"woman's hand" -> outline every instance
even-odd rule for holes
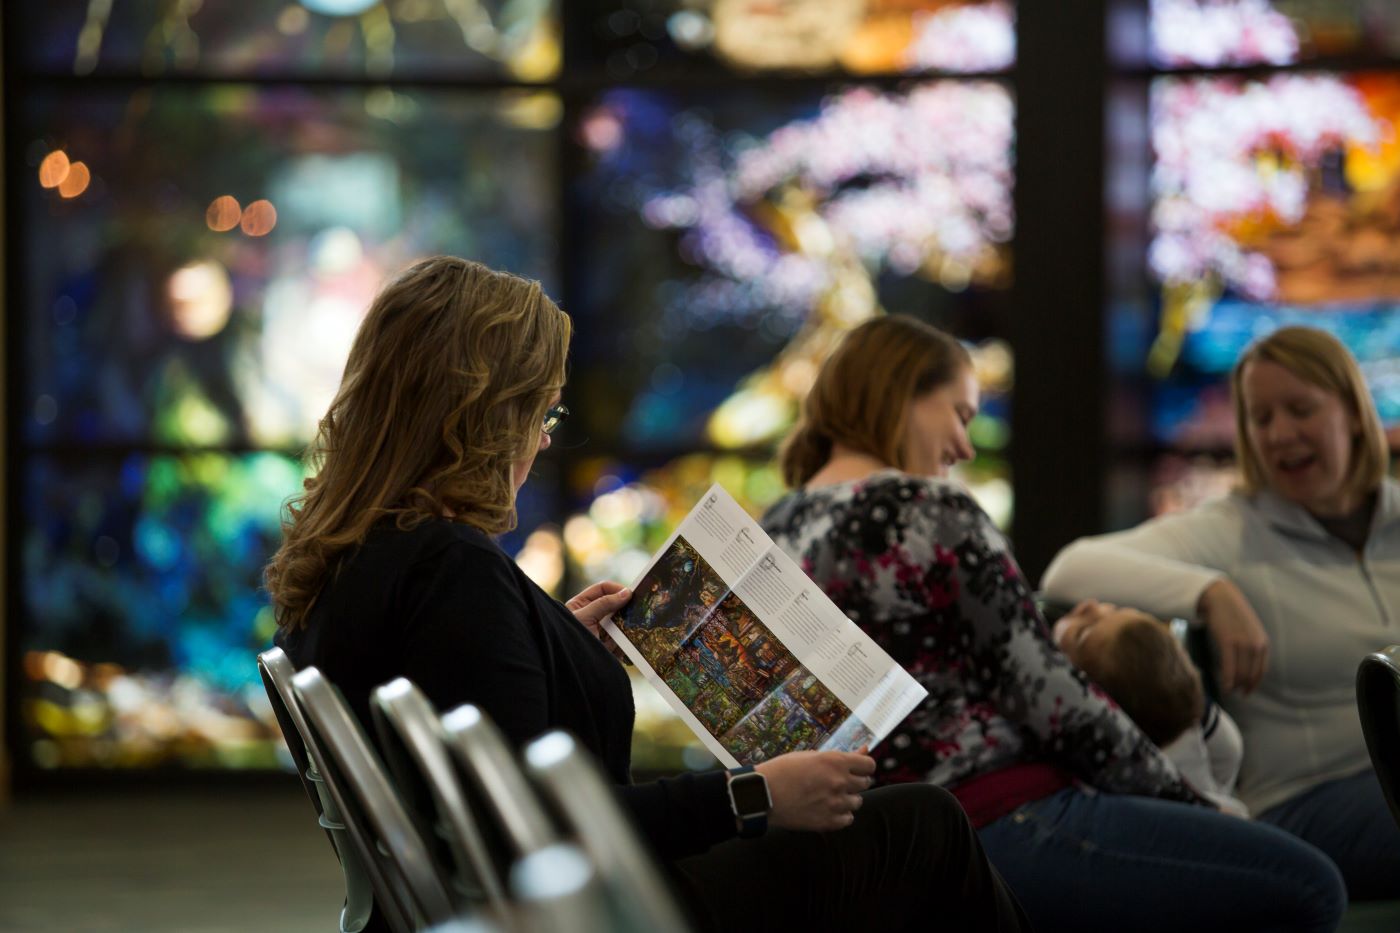
[[[876,765],[874,759],[863,753],[800,751],[781,755],[756,766],[755,770],[765,776],[773,805],[769,818],[770,825],[788,829],[815,831],[837,830],[850,825],[854,819],[854,813],[862,804],[860,793],[871,786]]]
[[[1229,578],[1220,578],[1204,590],[1198,604],[1198,616],[1203,619],[1213,638],[1217,650],[1220,669],[1219,687],[1223,693],[1236,689],[1245,694],[1252,692],[1260,683],[1268,667],[1269,639],[1257,615],[1239,588]]]
[[[630,589],[615,581],[602,581],[594,584],[567,601],[565,605],[584,626],[607,647],[612,654],[624,663],[631,663],[622,650],[602,629],[602,621],[626,604],[632,595]]]

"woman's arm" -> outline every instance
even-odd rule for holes
[[[468,701],[480,707],[517,748],[556,725],[550,719],[546,668],[532,632],[529,606],[505,555],[467,545],[454,545],[462,550],[423,564],[404,589],[405,670],[443,712]],[[713,771],[618,786],[618,795],[655,851],[670,859],[696,854],[735,835],[738,829],[729,800],[726,771]],[[867,755],[838,752],[802,752],[777,757],[757,768],[768,780],[774,806],[769,823],[780,828],[826,831],[848,826],[875,765]],[[599,615],[625,599],[616,584],[598,584],[572,600],[575,618],[592,631]]]
[[[1049,598],[1067,603],[1092,598],[1133,606],[1160,617],[1196,619],[1200,598],[1207,587],[1230,571],[1238,550],[1242,521],[1235,504],[1226,498],[1189,512],[1160,517],[1128,530],[1078,539],[1060,551],[1042,578],[1042,588]]]
[[[404,671],[443,713],[467,702],[480,707],[516,749],[558,725],[550,716],[550,692],[544,660],[532,629],[529,606],[506,556],[466,544],[454,544],[448,552],[422,564],[403,584]],[[733,837],[737,830],[728,799],[726,773],[717,771],[616,787],[617,793],[643,836],[658,854],[672,859],[702,852],[717,842]]]
[[[1091,784],[1105,790],[1194,802],[1201,798],[1184,782],[1174,766],[1119,708],[1056,648],[1022,575],[1002,537],[982,510],[966,494],[932,486],[934,499],[923,512],[927,523],[924,536],[911,529],[907,544],[926,542],[931,589],[954,596],[943,608],[935,608],[935,630],[948,631],[966,645],[967,677],[990,698],[1000,713],[1023,729],[1033,749]]]
[[[1210,702],[1202,726],[1203,738],[1212,777],[1223,793],[1234,794],[1243,756],[1243,741],[1238,726],[1230,715],[1216,703]]]
[[[1162,618],[1184,618],[1208,627],[1214,640],[1220,665],[1219,684],[1221,691],[1239,689],[1247,693],[1257,687],[1268,667],[1269,641],[1262,624],[1244,596],[1226,574],[1234,567],[1242,531],[1242,517],[1235,499],[1223,499],[1187,513],[1161,517],[1126,531],[1079,539],[1062,550],[1047,570],[1041,584],[1047,598],[1068,603],[1092,597],[1137,608]]]

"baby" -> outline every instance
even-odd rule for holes
[[[1223,810],[1247,817],[1244,804],[1232,795],[1242,758],[1242,742],[1238,728],[1228,714],[1204,696],[1200,677],[1185,650],[1166,625],[1141,611],[1087,600],[1054,623],[1053,639],[1068,658],[1101,686],[1173,762],[1192,785]]]

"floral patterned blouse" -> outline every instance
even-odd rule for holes
[[[929,696],[873,753],[881,783],[927,781],[951,788],[971,778],[1027,762],[1050,762],[1088,784],[1104,790],[1188,801],[1200,800],[1173,766],[1118,706],[1059,651],[1003,536],[965,490],[945,481],[918,478],[890,469],[858,481],[790,493],[765,514],[762,525],[845,612],[928,690]]]

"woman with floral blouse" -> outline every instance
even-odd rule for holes
[[[909,317],[891,316],[870,321],[852,332],[822,368],[781,456],[785,479],[794,490],[763,518],[766,529],[843,610],[928,689],[928,699],[873,752],[882,783],[926,781],[946,787],[962,802],[992,859],[1041,931],[1259,930],[1331,931],[1345,908],[1346,894],[1336,867],[1318,850],[1279,830],[1223,814],[1206,804],[1123,712],[1058,650],[1003,536],[967,492],[947,478],[950,466],[973,455],[966,428],[978,410],[979,392],[968,354],[954,339]]]

